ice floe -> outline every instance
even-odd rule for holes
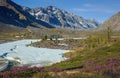
[[[69,52],[69,50],[54,49],[42,48],[38,48],[29,46],[25,46],[33,42],[41,41],[39,40],[20,40],[18,41],[10,42],[8,43],[0,44],[0,55],[9,60],[15,60],[21,63],[21,65],[27,64],[41,66],[50,65],[57,62],[63,61],[64,60],[68,58],[63,57],[63,54],[67,52]]]

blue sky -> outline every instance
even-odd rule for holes
[[[63,9],[69,12],[70,13],[74,13],[75,15],[82,16],[84,18],[91,19],[95,19],[100,22],[103,22],[109,18],[116,13],[120,11],[120,0],[12,0],[18,4],[22,5],[23,6],[32,7],[30,8],[40,7],[44,7],[51,6],[49,5],[55,6],[61,9]]]

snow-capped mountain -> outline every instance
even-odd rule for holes
[[[80,30],[83,29],[89,29],[96,28],[100,25],[99,24],[97,21],[93,20],[88,20],[78,16],[71,13],[66,12],[68,11],[62,10],[53,6],[49,6],[45,8],[32,8],[32,9],[27,7],[23,7],[23,11],[24,10],[28,12],[32,15],[38,20],[41,20],[46,22],[51,25],[55,27],[61,28],[76,29]]]

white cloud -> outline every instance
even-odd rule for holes
[[[88,10],[87,9],[79,8],[72,8],[74,9],[70,9],[76,12],[87,12]]]
[[[106,6],[99,5],[95,5],[90,3],[86,3],[82,5],[83,6],[79,8],[75,8],[71,9],[71,11],[78,12],[97,12],[108,13],[112,13],[116,11],[116,10],[113,9]]]
[[[71,9],[72,11],[79,12],[101,12],[108,13],[112,13],[116,11],[109,9],[102,8],[104,9],[100,8],[88,8],[90,9],[82,8],[75,8]]]
[[[93,5],[89,3],[85,4],[82,5],[85,7],[93,7]]]

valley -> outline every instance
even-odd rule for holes
[[[59,3],[55,1],[46,1],[40,0],[36,2],[32,0],[30,1],[26,0],[21,1],[15,0],[0,0],[0,78],[119,78],[120,76],[120,14],[118,6],[119,1],[110,1],[104,0],[103,3],[96,0],[90,2],[96,4],[87,4],[91,1],[84,0],[86,1],[75,1],[75,6],[71,0],[68,2],[61,0]],[[60,5],[62,1],[62,6]],[[113,5],[113,3],[116,4],[117,5]],[[101,20],[105,22],[101,22]]]

